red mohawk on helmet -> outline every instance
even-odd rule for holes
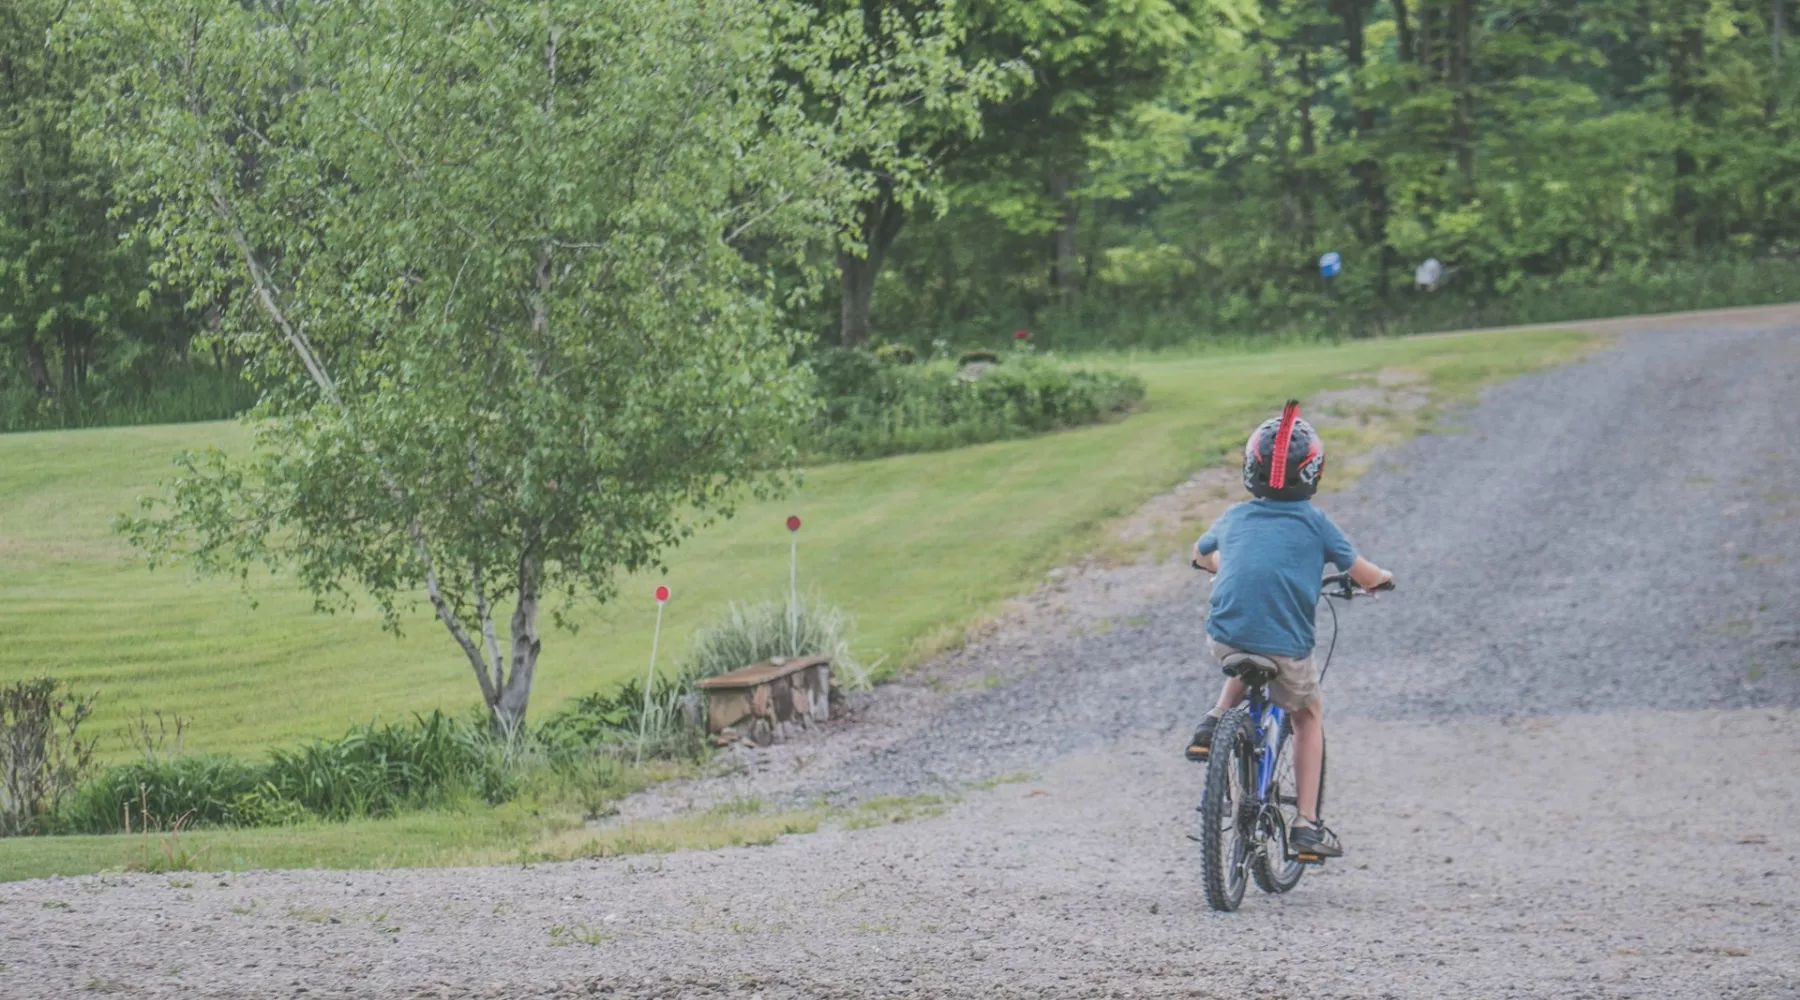
[[[1280,490],[1286,486],[1286,469],[1293,427],[1299,415],[1299,401],[1291,399],[1284,406],[1272,446],[1273,450],[1269,475],[1269,484],[1272,489]]]

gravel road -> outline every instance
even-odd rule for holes
[[[1355,488],[1323,501],[1363,551],[1399,574],[1402,591],[1343,610],[1343,637],[1326,686],[1332,749],[1330,818],[1349,851],[1282,898],[1253,894],[1235,915],[1205,909],[1190,832],[1200,775],[1177,750],[1217,688],[1199,649],[1205,582],[1171,565],[1076,569],[1061,576],[962,651],[857,703],[855,719],[811,740],[741,757],[730,773],[640,797],[627,810],[641,815],[743,793],[808,800],[949,791],[957,801],[940,816],[866,830],[829,830],[763,847],[523,868],[220,874],[177,888],[167,877],[111,876],[0,885],[0,996],[393,997],[531,996],[994,997],[1800,997],[1800,404],[1800,309],[1638,323],[1588,361],[1494,387],[1450,429],[1390,451]]]

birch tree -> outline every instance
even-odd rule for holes
[[[120,527],[155,562],[184,559],[205,572],[245,575],[260,564],[291,571],[324,611],[373,600],[392,629],[421,598],[463,654],[498,730],[524,723],[546,621],[575,601],[612,597],[618,574],[646,568],[745,489],[778,488],[788,432],[809,404],[775,270],[796,267],[848,217],[841,163],[853,138],[795,105],[777,76],[778,10],[752,0],[123,0],[96,6],[76,37],[111,52],[113,70],[93,99],[92,135],[146,209],[145,233],[160,251],[159,277],[202,300],[238,303],[220,327],[260,388],[253,455],[184,454],[167,493]]]

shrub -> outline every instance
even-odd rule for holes
[[[674,677],[657,677],[648,702],[649,717],[644,716],[646,701],[641,683],[636,678],[616,690],[586,694],[564,705],[538,728],[537,738],[560,770],[580,764],[597,752],[628,748],[638,755],[677,757],[698,755],[703,737],[696,716],[698,697],[693,686],[694,678],[684,674]]]
[[[964,351],[958,358],[958,364],[963,365],[982,363],[997,363],[1001,360],[999,354],[995,351],[983,349]]]
[[[80,727],[92,712],[94,697],[83,699],[72,696],[61,682],[48,677],[0,686],[0,837],[31,832],[60,809],[64,800],[76,790],[92,766],[92,755],[96,738],[81,738]]]
[[[917,354],[911,346],[904,344],[884,344],[877,348],[874,353],[877,360],[889,364],[913,364],[917,359]]]
[[[905,366],[880,365],[865,351],[834,350],[821,353],[814,363],[823,404],[820,419],[802,443],[802,451],[819,458],[869,458],[898,453],[944,449],[1094,423],[1127,411],[1143,398],[1144,384],[1134,376],[1067,365],[1054,360],[1021,352],[974,375],[944,361]]]

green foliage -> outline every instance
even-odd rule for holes
[[[150,758],[108,768],[79,791],[58,816],[58,826],[66,832],[96,833],[228,825],[247,826],[285,825],[308,819],[334,820],[386,816],[474,796],[490,803],[505,801],[514,791],[514,778],[501,745],[483,729],[435,712],[403,725],[355,726],[340,740],[318,740],[295,750],[273,750],[261,764],[226,755],[197,755]]]
[[[948,216],[915,222],[892,248],[876,292],[875,335],[980,342],[1024,322],[1057,349],[1289,334],[1342,336],[1731,303],[1766,301],[1793,294],[1780,274],[1800,245],[1800,187],[1792,183],[1800,109],[1800,60],[1771,60],[1770,7],[1702,0],[1650,4],[1439,0],[1402,4],[1280,2],[1239,17],[1227,6],[1151,97],[1090,116],[1065,148],[967,164],[950,178]],[[1437,290],[1415,288],[1414,269],[1433,256],[1449,268]],[[1333,249],[1345,257],[1344,271],[1329,282],[1317,273],[1318,256]]]
[[[77,144],[69,126],[82,88],[104,65],[105,54],[72,52],[55,43],[72,7],[55,0],[10,0],[0,7],[0,431],[55,426],[88,426],[136,411],[152,385],[162,390],[179,381],[196,324],[184,321],[177,298],[151,285],[145,245],[128,238],[131,220],[117,217],[111,187],[115,177],[102,156]]]
[[[821,351],[813,359],[824,407],[820,422],[801,444],[811,454],[833,458],[863,459],[906,452],[936,450],[1084,425],[1124,413],[1143,398],[1144,384],[1133,376],[1066,363],[1017,351],[1000,364],[992,352],[965,352],[961,365],[938,361],[903,367],[878,364],[867,352],[841,349]]]

